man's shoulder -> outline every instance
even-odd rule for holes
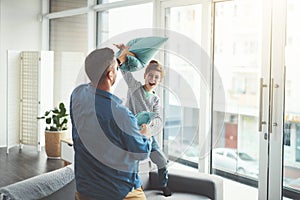
[[[73,89],[72,94],[79,92],[85,88],[89,87],[88,86],[88,84],[81,84],[79,85]]]

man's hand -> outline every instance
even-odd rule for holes
[[[144,135],[149,139],[151,138],[151,134],[148,132],[148,128],[147,124],[142,124],[141,127],[140,133]]]
[[[121,52],[119,56],[118,57],[118,58],[122,64],[123,63],[126,62],[126,58],[127,60],[126,56],[128,55],[136,57],[135,56],[135,54],[129,51],[129,46],[125,46],[125,45],[121,43],[122,44],[112,44],[115,46],[119,49],[120,49]]]
[[[122,50],[126,47],[125,46],[122,42],[121,44],[112,44],[115,46],[119,49]]]

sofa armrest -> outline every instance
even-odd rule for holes
[[[62,200],[62,199],[66,200],[71,199],[75,199],[76,185],[75,180],[74,178],[71,182],[61,188],[50,195],[43,198],[40,200]]]
[[[11,199],[40,199],[45,197],[59,190],[66,185],[71,182],[74,178],[74,171],[72,166],[66,166],[66,167],[42,174],[7,186],[0,188],[0,199],[10,200]]]
[[[223,200],[223,181],[221,178],[214,175],[197,172],[186,171],[182,170],[174,169],[169,169],[169,180],[168,184],[172,191],[172,192],[176,192],[191,193],[206,196],[213,200]],[[150,172],[150,187],[145,189],[158,189],[159,184],[158,183],[158,177],[156,172]]]

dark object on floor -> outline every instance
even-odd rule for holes
[[[172,193],[169,187],[164,187],[162,188],[163,194],[163,195],[167,197],[172,195]]]

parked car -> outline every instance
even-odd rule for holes
[[[198,146],[194,144],[192,144],[186,148],[183,152],[183,153],[181,157],[182,159],[186,160],[196,163],[200,162],[199,161],[199,151],[200,151]]]
[[[258,161],[245,152],[241,151],[237,151],[236,149],[226,148],[215,148],[217,149],[213,149],[212,160],[212,168],[223,171],[235,174],[247,176],[257,179],[259,170],[258,167]]]
[[[186,160],[196,163],[200,162],[199,161],[199,149],[198,145],[195,144],[190,142],[191,141],[184,140],[180,142],[176,141],[173,140],[173,141],[169,143],[168,150],[168,154],[174,158],[172,159],[181,159]]]

